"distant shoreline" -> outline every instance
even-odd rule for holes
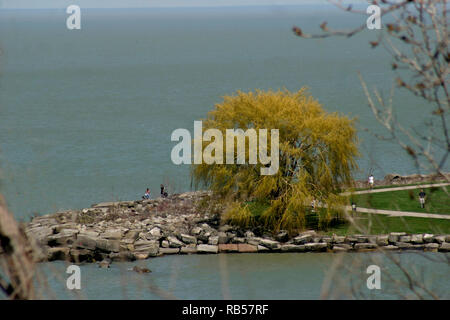
[[[450,182],[450,173],[444,173],[443,175],[431,174],[421,174],[401,175],[394,173],[386,175],[383,179],[379,179],[378,180],[376,176],[374,182],[374,187],[380,187],[408,185],[409,184],[429,183]],[[367,178],[366,180],[356,180],[353,188],[368,188],[369,186]]]

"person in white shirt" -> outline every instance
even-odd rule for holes
[[[374,176],[371,174],[368,179],[369,187],[372,189],[374,185]]]

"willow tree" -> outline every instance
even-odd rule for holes
[[[353,169],[357,167],[355,159],[358,155],[356,130],[354,124],[354,120],[336,113],[327,113],[321,106],[304,88],[296,92],[284,91],[260,91],[244,93],[239,91],[231,96],[225,96],[223,102],[216,105],[203,121],[203,130],[218,129],[225,137],[227,129],[254,129],[260,135],[260,129],[278,129],[279,139],[279,170],[271,175],[261,175],[261,167],[268,167],[260,162],[249,165],[249,138],[245,137],[245,163],[238,164],[202,163],[193,165],[191,171],[193,180],[196,185],[202,184],[211,189],[226,206],[222,217],[225,221],[243,226],[254,226],[259,223],[274,231],[284,229],[291,231],[302,229],[306,226],[306,214],[310,212],[312,200],[320,206],[319,224],[326,223],[339,213],[344,200],[338,197],[340,186],[351,183]],[[215,140],[211,142],[202,141],[203,152]],[[272,142],[267,144],[267,153],[271,154]],[[227,150],[224,145],[221,156],[224,160]],[[256,219],[254,208],[259,208],[259,214]],[[237,161],[237,143],[233,154]]]

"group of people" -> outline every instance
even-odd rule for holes
[[[168,197],[168,193],[165,190],[165,188],[163,184],[161,184],[160,187],[160,195],[163,199],[164,198]],[[144,200],[150,199],[150,190],[151,189],[147,188],[146,191],[142,197],[143,201]]]
[[[425,208],[425,204],[426,194],[422,188],[419,193],[419,200],[421,207],[421,208]],[[165,187],[162,183],[160,186],[160,195],[163,199],[164,198],[168,197],[168,193],[165,191]],[[374,185],[374,176],[371,174],[368,179],[368,183],[371,190],[372,189]],[[147,187],[146,191],[142,197],[143,200],[150,199],[150,189],[148,188]],[[315,209],[318,204],[316,199],[314,198],[311,203],[311,208],[314,213]],[[356,212],[356,203],[352,202],[352,211]]]

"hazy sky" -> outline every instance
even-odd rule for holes
[[[293,5],[306,3],[311,4],[325,3],[327,0],[0,0],[0,8],[65,8],[71,4],[75,4],[85,8],[119,8],[164,7],[198,7],[221,6],[234,6],[271,5]]]

